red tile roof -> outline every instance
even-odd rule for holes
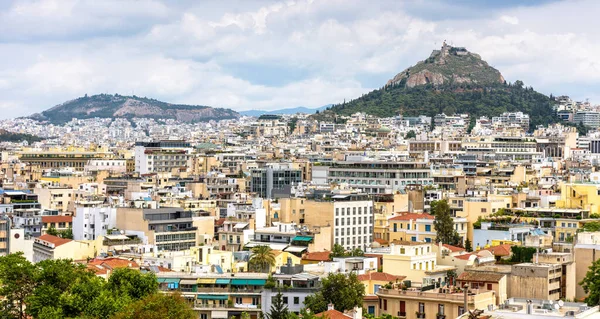
[[[469,260],[470,258],[473,254],[463,254],[461,255],[455,256],[453,257],[459,259],[464,260]]]
[[[374,242],[376,242],[380,244],[388,244],[388,241],[380,238],[376,238],[375,237]]]
[[[302,258],[303,260],[314,261],[328,261],[330,260],[329,255],[332,253],[329,251],[323,251],[321,252],[310,252],[305,254]]]
[[[42,222],[45,223],[61,223],[59,222],[71,223],[73,217],[71,216],[42,216]]]
[[[511,245],[509,244],[502,244],[504,245],[499,245],[479,250],[481,251],[486,250],[492,253],[493,255],[498,256],[509,256],[512,254],[511,249]]]
[[[404,220],[428,219],[434,219],[434,216],[431,215],[426,213],[410,213],[404,212],[406,213],[401,213],[400,215],[390,218],[389,220],[395,221]]]
[[[387,273],[381,272],[373,272],[364,274],[357,276],[360,281],[374,280],[378,281],[393,282],[397,280],[403,280],[407,277],[405,276],[398,276]]]
[[[39,236],[38,239],[54,244],[55,247],[57,247],[72,241],[71,239],[66,239],[51,235],[45,234],[46,235]]]
[[[139,268],[139,266],[136,262],[121,258],[106,258],[104,259],[95,259],[90,261],[91,266],[92,265],[97,265],[111,269],[122,268]]]
[[[314,316],[319,317],[321,317],[329,319],[345,319],[352,318],[352,317],[341,312],[337,310],[327,310],[327,311],[319,313]]]
[[[226,218],[219,218],[216,222],[215,224],[218,226],[222,226],[226,220]]]
[[[460,247],[449,245],[447,244],[443,244],[443,248],[444,247],[448,249],[452,252],[456,252],[465,251],[465,249]]]

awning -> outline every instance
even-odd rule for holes
[[[313,240],[313,237],[307,236],[296,236],[291,240],[294,241],[298,241],[309,242]]]
[[[272,250],[276,250],[283,251],[288,245],[289,244],[279,243],[275,243],[257,242],[250,242],[244,246],[250,248],[251,248],[259,246],[269,246]]]
[[[198,299],[205,300],[228,300],[228,296],[226,295],[214,295],[204,294],[200,294],[199,296],[198,294]]]
[[[180,279],[176,278],[157,278],[158,283],[178,284],[180,281]]]
[[[214,284],[216,280],[215,278],[198,278],[197,281],[198,284]]]
[[[227,279],[220,278],[216,279],[215,285],[216,284],[225,284],[225,285],[230,283],[230,279]]]
[[[197,284],[197,280],[191,279],[182,279],[180,282],[181,285],[195,285]]]
[[[266,282],[266,280],[262,279],[232,279],[231,281],[231,285],[242,286],[247,286],[245,285],[252,286],[264,286]]]
[[[288,246],[290,247],[285,248],[284,251],[289,252],[295,253],[299,253],[307,250],[308,247],[292,246]]]
[[[104,237],[110,240],[129,240],[130,238],[124,235],[107,235]]]
[[[262,279],[248,279],[247,282],[248,285],[253,286],[264,286],[266,284],[266,280]]]
[[[232,228],[237,229],[241,229],[245,228],[248,224],[249,223],[238,223]]]
[[[246,279],[232,279],[231,281],[231,285],[235,285],[240,286],[244,285],[244,286],[248,284],[248,280]]]
[[[225,319],[229,318],[228,316],[228,312],[226,311],[212,311],[211,314],[211,318],[216,319]]]

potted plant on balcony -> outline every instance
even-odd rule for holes
[[[416,314],[416,318],[425,318],[425,314],[424,312],[416,311],[415,314]]]
[[[228,308],[232,308],[234,307],[234,303],[230,298],[227,302],[227,304]]]

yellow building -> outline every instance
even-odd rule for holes
[[[593,184],[579,184],[563,183],[560,184],[561,196],[560,200],[556,200],[556,207],[558,208],[579,209],[588,210],[590,214],[600,214],[600,186]]]
[[[383,254],[383,272],[399,276],[406,276],[406,279],[417,282],[421,282],[424,286],[432,284],[446,282],[446,277],[447,271],[456,269],[451,266],[441,266],[437,265],[437,255],[433,250],[432,244],[428,243],[405,241],[396,241],[390,244],[390,254]]]
[[[66,239],[46,234],[34,239],[33,250],[33,262],[37,262],[49,259],[61,259],[84,260],[88,258],[94,258],[101,252],[103,240],[103,236],[98,236],[97,240],[76,240]]]

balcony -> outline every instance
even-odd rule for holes
[[[426,318],[426,314],[423,312],[416,312],[416,318],[419,319],[424,319]]]
[[[436,319],[446,319],[446,315],[442,314],[437,314],[436,317]]]

